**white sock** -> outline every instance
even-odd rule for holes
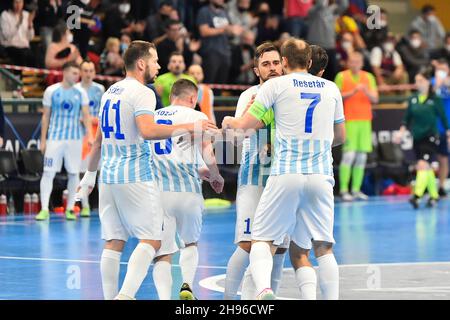
[[[271,276],[273,263],[273,259],[270,248],[269,244],[265,242],[255,242],[252,246],[250,254],[250,271],[258,294],[265,289],[270,287],[271,281]]]
[[[160,300],[171,300],[172,282],[173,284],[172,275],[172,270],[171,272],[172,264],[167,261],[159,261],[154,264],[153,271],[153,278],[155,286],[157,290],[158,294]]]
[[[311,267],[302,267],[297,269],[295,273],[297,284],[300,290],[302,300],[316,300],[316,296],[317,278],[315,270]]]
[[[68,174],[68,183],[67,188],[68,192],[67,209],[69,210],[73,209],[75,202],[75,198],[76,190],[79,184],[79,174],[77,173],[75,174]]]
[[[104,249],[102,253],[100,266],[101,272],[102,283],[104,299],[107,300],[112,300],[116,297],[118,293],[119,281],[120,263],[121,252],[116,251],[108,249]]]
[[[284,262],[286,254],[282,253],[283,254],[275,254],[273,258],[273,267],[271,277],[271,287],[276,296],[280,285],[283,272]]]
[[[249,262],[249,253],[248,253],[240,247],[238,246],[229,260],[227,267],[225,283],[224,300],[235,300],[239,286],[243,278],[245,271],[248,266]]]
[[[252,276],[249,268],[247,268],[244,275],[242,283],[241,296],[241,300],[255,300],[258,293],[257,294],[256,290]]]
[[[49,210],[49,203],[50,197],[53,187],[53,180],[56,174],[56,172],[54,172],[44,171],[40,182],[40,192],[41,204],[42,210]]]
[[[133,299],[141,285],[147,274],[150,265],[155,255],[155,249],[150,244],[144,243],[139,243],[134,250],[130,257],[128,264],[127,272],[121,289],[119,293]]]
[[[337,300],[339,297],[339,268],[335,258],[334,254],[328,254],[317,258],[319,269],[319,282],[321,290],[322,295],[322,299],[327,300]]]
[[[195,276],[198,264],[199,257],[198,254],[198,250],[196,245],[192,245],[184,248],[180,250],[180,255],[179,262],[181,269],[182,274],[183,282],[188,284],[192,289]]]

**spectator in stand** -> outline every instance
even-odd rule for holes
[[[52,40],[52,34],[53,30],[56,26],[63,15],[62,10],[61,4],[61,0],[38,0],[38,10],[37,14],[36,21],[39,27],[39,34],[42,40],[45,49],[49,46]]]
[[[203,84],[204,75],[202,67],[199,65],[195,64],[190,66],[188,70],[188,74],[196,80],[198,88],[198,100],[196,109],[202,112],[207,115],[208,119],[216,123],[214,111],[214,94],[212,90],[207,85]]]
[[[440,21],[435,14],[435,8],[431,5],[424,5],[421,11],[421,14],[413,20],[410,26],[410,30],[418,30],[421,34],[428,49],[430,53],[437,49],[442,47],[445,34],[445,30]]]
[[[153,42],[156,38],[160,37],[165,34],[166,30],[165,27],[170,19],[171,14],[174,8],[172,1],[165,0],[160,2],[159,8],[158,12],[149,16],[146,21],[145,38],[148,40]]]
[[[119,0],[118,3],[113,4],[105,13],[105,18],[103,21],[103,38],[106,39],[112,37],[120,38],[122,33],[127,33],[134,37],[134,33],[142,33],[144,29],[144,25],[142,22],[134,23],[130,15],[131,5],[129,0]]]
[[[358,43],[357,43],[353,33],[345,32],[340,36],[337,44],[336,53],[336,57],[340,71],[347,69],[347,63],[349,55],[356,51],[358,51],[362,53],[364,57],[364,65],[363,70],[370,71],[370,65],[368,57],[368,52],[363,48],[358,47]]]
[[[186,67],[183,56],[180,52],[173,52],[170,57],[168,67],[169,72],[168,72],[157,77],[154,84],[156,90],[161,97],[163,105],[166,107],[170,105],[170,94],[173,84],[179,79],[186,79],[190,80],[195,83],[195,79],[192,77],[184,73]]]
[[[389,31],[388,18],[388,14],[385,9],[381,8],[380,13],[380,18],[378,26],[374,26],[367,23],[362,24],[361,31],[362,36],[366,44],[368,49],[371,50],[375,47],[378,46],[385,41],[388,35]]]
[[[229,16],[231,24],[236,25],[240,25],[246,30],[253,30],[257,23],[257,19],[253,18],[249,11],[251,2],[250,0],[230,0],[227,6],[228,17]],[[235,36],[232,40],[232,45],[239,45],[240,41],[240,36]]]
[[[24,0],[9,0],[11,4],[10,9],[2,12],[0,18],[0,43],[5,49],[13,64],[24,66],[35,66],[35,60],[34,55],[30,48],[30,41],[34,36],[34,26],[33,22],[35,17],[35,12],[28,12],[24,10]]]
[[[431,82],[436,94],[442,101],[447,119],[448,121],[450,118],[450,70],[448,61],[445,59],[441,59],[436,62],[435,69],[435,75]],[[444,197],[448,194],[445,189],[445,184],[449,174],[449,151],[445,128],[443,123],[439,120],[438,127],[440,136],[438,150],[439,172],[439,188],[438,192],[440,197]]]
[[[286,21],[287,25],[286,31],[287,31],[293,36],[299,38],[306,38],[308,30],[308,25],[306,19],[309,11],[313,5],[313,0],[284,0],[284,17]]]
[[[209,0],[209,5],[201,8],[198,13],[197,20],[201,43],[202,44],[199,52],[202,58],[202,63],[205,73],[205,83],[226,83],[228,79],[229,71],[231,64],[231,49],[228,36],[235,36],[240,34],[243,29],[240,25],[231,25],[224,7],[224,0]]]
[[[401,57],[406,69],[408,73],[410,83],[414,83],[416,74],[418,74],[420,70],[428,65],[430,61],[428,53],[420,32],[417,30],[411,30],[407,38],[404,37],[397,46],[397,50]]]
[[[347,15],[342,15],[336,19],[336,31],[337,35],[342,35],[345,33],[351,33],[354,39],[355,46],[358,50],[362,50],[366,48],[366,45],[360,33],[360,31],[358,25],[355,20],[351,17]]]
[[[438,60],[443,59],[445,59],[450,65],[450,33],[447,33],[445,37],[444,45],[441,49],[437,50],[432,54],[433,64]]]
[[[76,46],[72,44],[73,39],[73,35],[67,27],[65,23],[60,23],[62,24],[57,25],[53,31],[52,42],[49,46],[46,51],[45,62],[45,67],[48,69],[61,69],[64,64],[70,61],[74,61],[80,64],[83,60]]]
[[[126,33],[122,33],[120,37],[120,54],[123,55],[131,43],[132,42],[131,37],[130,35]]]
[[[5,119],[3,106],[1,98],[1,95],[0,98],[0,148],[2,148],[4,143],[5,129]]]
[[[74,43],[78,48],[82,57],[86,59],[91,32],[91,27],[95,27],[96,23],[94,19],[94,8],[90,4],[91,0],[71,0],[68,6],[73,5],[79,7],[80,19],[80,28],[73,28],[74,39]]]
[[[196,40],[189,38],[186,32],[183,32],[183,27],[180,21],[174,20],[169,20],[166,25],[166,32],[164,38],[161,42],[157,44],[158,55],[159,59],[158,63],[159,63],[161,67],[160,72],[162,74],[168,72],[167,66],[169,62],[169,58],[171,53],[177,51],[182,53],[185,61],[186,65],[191,65],[193,58],[193,54],[200,49],[200,42]]]
[[[372,49],[370,57],[370,63],[378,85],[381,88],[386,85],[391,85],[408,84],[408,77],[399,53],[395,50],[396,40],[393,35],[389,35],[387,39],[379,46]]]
[[[241,84],[250,85],[255,84],[257,79],[253,70],[254,62],[253,64],[253,59],[255,51],[255,34],[251,31],[248,30],[243,32],[241,36],[241,41],[240,45],[233,47],[232,52],[232,65],[230,69],[230,76],[229,78],[232,83],[237,83]]]
[[[279,39],[281,34],[279,17],[276,15],[271,13],[269,5],[265,2],[262,2],[259,7],[258,14],[259,20],[257,28],[257,35],[256,44],[258,45],[264,42],[269,41],[275,41]]]
[[[120,40],[117,38],[111,38],[113,37],[107,39],[106,45],[105,49],[101,55],[100,60],[100,66],[102,71],[105,75],[118,76],[122,76],[124,68],[124,61],[120,52]]]
[[[310,43],[318,45],[325,49],[329,57],[329,62],[323,77],[329,80],[334,80],[337,71],[336,50],[336,32],[335,27],[336,19],[348,8],[348,0],[316,0],[314,5],[310,10],[308,16],[309,22],[309,26],[307,39]]]

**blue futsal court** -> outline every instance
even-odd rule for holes
[[[450,200],[442,200],[436,208],[413,211],[406,197],[375,197],[366,202],[337,203],[335,213],[336,258],[341,267],[341,299],[364,298],[420,298],[422,292],[428,297],[449,298],[450,287],[446,287],[450,270],[450,219]],[[100,238],[100,221],[96,214],[91,217],[67,222],[63,216],[52,215],[50,222],[37,222],[30,216],[3,217],[0,221],[0,299],[102,299],[102,294],[99,262],[103,244]],[[222,299],[223,279],[227,262],[235,248],[233,244],[235,216],[235,207],[225,210],[207,212],[204,216],[203,233],[199,244],[200,260],[194,289],[200,299]],[[280,295],[287,299],[298,299],[299,295],[292,281],[287,281],[291,275],[290,263],[287,257]],[[152,281],[152,268],[149,273],[136,299],[158,299]],[[127,245],[122,258],[121,281],[124,277],[129,256],[136,243],[135,239]],[[181,278],[176,256],[173,271],[174,281],[173,298],[177,299]],[[374,289],[370,286],[370,277],[376,274],[377,268],[382,271],[378,287]],[[435,268],[437,279],[426,279],[420,276],[421,269],[430,270]],[[358,269],[360,279],[358,284],[351,273]],[[408,277],[408,270],[415,273]],[[389,287],[383,291],[384,283]]]

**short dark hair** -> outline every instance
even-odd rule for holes
[[[196,94],[198,92],[198,88],[196,84],[190,80],[186,79],[179,79],[173,84],[170,95],[172,97],[185,97],[190,94],[192,93]]]
[[[317,45],[311,45],[311,52],[312,52],[311,56],[312,64],[309,70],[309,73],[315,76],[321,71],[326,69],[329,59],[328,55],[325,49]]]
[[[273,42],[267,41],[258,46],[255,51],[254,62],[254,66],[257,67],[259,62],[259,60],[264,53],[269,52],[276,51],[280,56],[280,61],[281,59],[281,55],[279,50],[275,45]]]
[[[170,60],[173,56],[182,56],[184,58],[183,54],[179,51],[176,51],[172,52],[169,56],[169,62]]]
[[[66,24],[64,23],[58,23],[54,28],[52,32],[52,42],[58,43],[59,42],[63,39],[62,38],[68,29]]]
[[[429,4],[427,4],[423,6],[421,10],[422,14],[427,14],[431,12],[435,11],[435,7]]]
[[[169,6],[174,7],[173,2],[174,1],[168,0],[164,0],[160,2],[159,8],[162,8],[164,6]]]
[[[152,48],[156,50],[156,48],[154,44],[150,42],[138,40],[136,40],[131,42],[131,43],[123,55],[125,68],[127,70],[134,70],[136,62],[140,59],[147,58],[151,56],[150,51]]]
[[[178,20],[170,19],[165,23],[165,28],[168,29],[173,25],[177,25],[182,23]]]
[[[414,34],[420,34],[421,36],[421,32],[417,29],[411,29],[408,34],[409,37],[413,35]]]
[[[63,64],[62,69],[63,71],[70,68],[75,68],[80,69],[80,65],[74,61],[69,61]]]
[[[286,58],[288,60],[288,64],[290,68],[302,68],[306,69],[309,65],[311,58],[311,47],[306,41],[294,38],[290,38],[284,42],[281,48],[281,56]]]
[[[87,64],[85,63],[92,64],[90,63],[94,64],[95,67],[95,63],[93,61],[89,60],[84,60],[80,63],[79,67],[80,65],[80,70],[82,68],[83,64]]]

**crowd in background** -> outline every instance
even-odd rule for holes
[[[99,73],[109,75],[123,75],[123,60],[121,55],[133,39],[152,41],[157,45],[162,69],[160,75],[169,71],[169,58],[174,51],[180,53],[186,70],[192,65],[202,65],[205,83],[221,83],[254,84],[257,80],[252,70],[253,64],[252,59],[256,45],[268,40],[273,41],[279,45],[291,36],[300,37],[325,48],[330,58],[330,62],[324,77],[332,80],[338,72],[346,68],[347,57],[354,51],[361,51],[364,55],[364,69],[374,73],[379,86],[414,82],[414,78],[421,68],[442,59],[450,60],[450,35],[446,33],[432,6],[426,4],[403,35],[393,35],[389,30],[389,13],[383,9],[378,25],[374,28],[367,21],[367,0],[292,0],[276,1],[250,0],[98,0],[7,0],[0,3],[0,56],[10,59],[12,64],[58,69],[67,61],[88,59],[94,62]],[[74,19],[71,4],[81,9],[79,19]],[[79,28],[71,29],[66,26],[71,23],[79,23]]]

